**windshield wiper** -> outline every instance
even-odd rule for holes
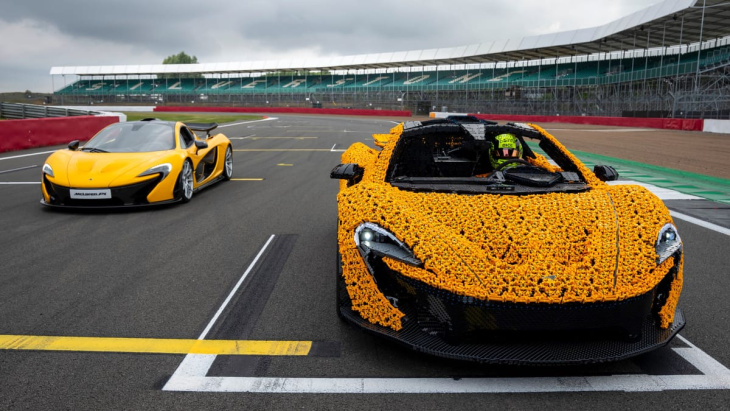
[[[97,153],[108,153],[108,151],[101,149],[93,147],[85,147],[81,149],[83,150],[81,151],[87,151]]]

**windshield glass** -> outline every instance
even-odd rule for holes
[[[170,150],[175,148],[174,132],[174,128],[171,124],[150,122],[126,122],[124,123],[115,123],[102,130],[85,145],[81,150],[92,152],[129,153],[142,152],[148,152]]]
[[[423,122],[415,127],[404,130],[393,152],[386,180],[398,188],[417,191],[511,194],[580,191],[588,190],[584,178],[577,172],[577,168],[564,157],[553,158],[546,152],[553,152],[539,133],[533,129],[485,124],[479,125],[437,122]]]

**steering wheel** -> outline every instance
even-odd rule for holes
[[[495,169],[495,171],[501,171],[504,167],[508,165],[517,163],[522,164],[527,166],[536,167],[536,166],[521,158],[517,158],[513,159],[507,160],[498,165]]]

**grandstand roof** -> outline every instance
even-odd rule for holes
[[[180,73],[233,73],[323,69],[332,70],[435,66],[440,65],[483,63],[529,60],[591,54],[623,50],[646,49],[691,44],[712,39],[722,38],[730,35],[730,3],[726,0],[666,0],[601,26],[514,39],[498,40],[458,47],[299,60],[289,60],[171,65],[68,66],[51,68],[50,75],[130,75]]]

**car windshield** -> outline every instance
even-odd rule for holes
[[[576,166],[537,131],[526,126],[485,124],[461,124],[454,122],[428,121],[411,126],[407,124],[392,154],[386,180],[398,188],[415,191],[452,192],[472,194],[488,193],[501,194],[518,194],[583,191],[590,189]],[[510,148],[499,146],[507,141]]]
[[[174,130],[173,124],[153,122],[126,122],[124,123],[115,123],[102,130],[85,145],[82,150],[92,152],[131,153],[161,151],[175,149]]]

